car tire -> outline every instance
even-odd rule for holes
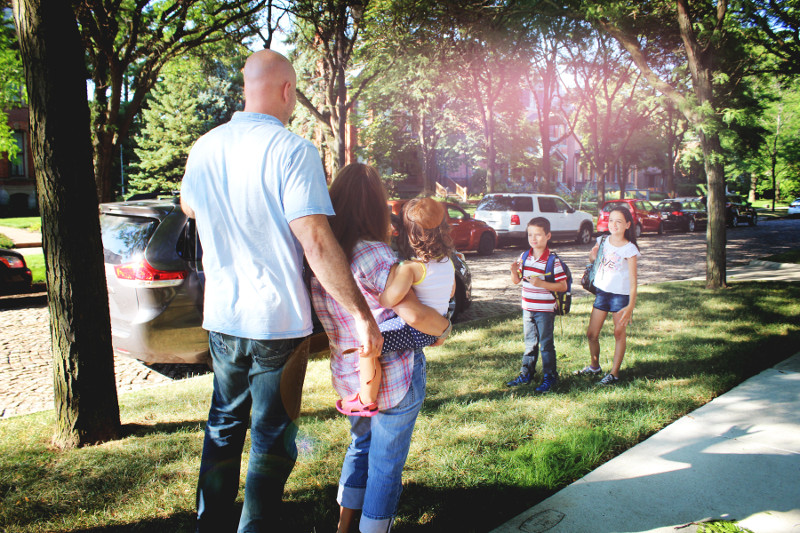
[[[659,223],[657,230],[657,234],[659,235],[663,235],[664,231],[663,227],[663,223]]]
[[[757,224],[757,214],[753,214],[749,221],[749,225],[752,226],[756,226]]]
[[[687,225],[687,231],[690,232],[695,232],[697,229],[696,222],[694,218],[690,218]]]
[[[467,304],[466,301],[466,291],[461,281],[456,277],[456,288],[454,297],[455,301],[455,308],[452,315],[451,320],[461,314],[465,309]]]
[[[592,228],[589,224],[585,224],[581,226],[581,227],[578,233],[576,241],[580,244],[587,244],[591,242],[592,236]]]
[[[477,249],[477,253],[482,256],[487,256],[492,254],[494,250],[495,246],[495,240],[491,233],[486,232],[481,235]]]
[[[643,230],[641,224],[636,224],[634,230],[634,234],[636,239],[640,238],[643,232]]]

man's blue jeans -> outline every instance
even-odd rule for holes
[[[542,368],[543,374],[557,377],[556,364],[556,354],[554,344],[554,328],[555,312],[535,312],[523,310],[523,322],[525,350],[523,355],[521,372],[533,375],[538,356],[537,347],[542,359]]]
[[[381,533],[389,531],[393,522],[402,489],[402,473],[409,451],[411,438],[417,416],[424,400],[426,385],[426,367],[425,356],[421,350],[416,350],[411,384],[405,397],[395,406],[372,417],[349,417],[351,425],[351,442],[345,456],[339,483],[338,503],[345,508],[363,510],[358,529],[363,533]]]
[[[268,341],[248,339],[212,332],[208,337],[214,372],[214,389],[206,429],[197,490],[197,532],[234,532],[236,514],[234,505],[238,490],[242,451],[249,421],[251,428],[251,448],[246,478],[244,502],[238,529],[239,533],[273,531],[279,518],[278,512],[285,483],[296,461],[297,453],[295,439],[297,432],[295,421],[299,415],[302,389],[308,358],[309,342],[300,338]]]

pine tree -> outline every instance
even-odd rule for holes
[[[187,72],[184,64],[173,64],[164,68],[163,79],[154,89],[148,101],[148,107],[142,112],[144,125],[141,131],[134,139],[137,146],[134,150],[140,161],[131,165],[133,171],[129,177],[128,188],[131,193],[154,192],[169,192],[179,189],[189,151],[193,143],[208,129],[203,116],[198,112],[200,87],[198,79]]]

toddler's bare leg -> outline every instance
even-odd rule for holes
[[[360,386],[361,384],[360,397],[362,404],[369,404],[377,401],[379,387],[381,382],[382,374],[379,358],[375,357],[366,357],[362,355],[359,360]]]

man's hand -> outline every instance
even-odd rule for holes
[[[354,317],[359,338],[366,354],[373,357],[376,352],[379,356],[383,340],[377,324],[363,296],[355,282],[346,257],[332,233],[326,215],[311,215],[292,220],[289,226],[303,248],[309,265],[322,285],[334,299],[338,302]]]

